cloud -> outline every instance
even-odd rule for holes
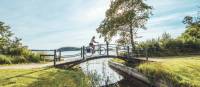
[[[104,19],[105,15],[105,11],[109,8],[110,0],[61,0],[57,1],[41,0],[28,0],[14,1],[6,0],[2,0],[0,4],[0,20],[5,22],[11,26],[14,33],[16,33],[16,36],[23,38],[23,43],[27,45],[32,48],[44,48],[42,49],[50,48],[55,49],[53,48],[58,48],[62,46],[78,46],[87,45],[89,41],[93,35],[97,35],[95,30],[98,26],[100,22]],[[154,8],[154,14],[149,21],[147,25],[148,30],[138,32],[145,37],[140,40],[143,40],[153,38],[161,35],[164,31],[171,33],[175,37],[179,35],[184,31],[185,26],[181,23],[183,16],[190,15],[194,14],[197,3],[200,0],[147,0],[148,4],[152,5]],[[97,39],[102,42],[102,39]]]

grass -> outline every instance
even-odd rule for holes
[[[157,82],[155,81],[160,81],[164,84],[168,86],[183,87],[200,87],[200,56],[191,56],[181,57],[175,56],[177,57],[164,57],[163,59],[159,59],[159,62],[152,62],[148,63],[140,64],[137,68],[140,72],[146,75],[152,82],[153,83]]]
[[[14,56],[4,55],[0,54],[0,65],[11,64],[16,64],[31,63],[44,63],[46,61],[47,62],[51,61],[48,59],[42,58],[41,59],[39,54],[36,54],[32,53],[31,55],[30,53],[28,57],[20,56]]]
[[[126,62],[127,61],[125,61],[121,59],[115,58],[111,60],[112,62],[121,63],[122,63],[122,64]]]
[[[149,62],[138,64],[132,68],[136,68],[140,72],[147,76],[152,83],[152,85],[159,81],[160,82],[162,83],[162,87],[169,87],[167,86],[174,87],[200,87],[200,56],[173,56],[169,57],[161,57],[154,59],[157,62]],[[113,59],[110,61],[128,65],[126,66],[132,67],[131,64],[120,59]]]
[[[0,87],[89,87],[90,84],[87,82],[89,81],[88,77],[85,76],[79,69],[75,69],[65,70],[53,68],[42,68],[42,69],[24,70],[1,70],[0,75]]]

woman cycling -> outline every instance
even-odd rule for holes
[[[92,49],[92,54],[96,53],[95,52],[95,47],[94,43],[99,43],[95,41],[95,36],[93,36],[89,44],[90,48],[91,46],[93,50]]]

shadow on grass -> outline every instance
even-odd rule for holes
[[[22,77],[26,77],[24,76],[28,77],[25,75],[28,75],[39,72],[50,69],[48,68],[43,68],[45,69],[35,70],[31,72],[21,74],[14,76],[3,79],[0,81],[5,81],[9,80],[13,78]],[[29,78],[33,78],[35,77],[31,77]],[[35,79],[37,79],[36,77]]]
[[[38,80],[30,84],[28,87],[88,87],[87,80],[85,77],[85,76],[82,72],[77,69],[71,68],[67,70],[64,70],[64,68],[60,69],[55,69],[54,71],[46,73],[39,75],[40,79],[39,77]]]
[[[74,61],[76,62],[72,62],[58,65],[54,68],[53,69],[52,71],[49,71],[45,73],[39,75],[39,77],[36,82],[31,83],[28,87],[89,87],[90,83],[89,85],[89,78],[84,75],[84,73],[79,69],[81,68],[73,67],[81,63],[83,61]]]
[[[43,69],[36,70],[26,73],[24,73],[13,76],[5,78],[0,80],[1,84],[0,83],[1,86],[5,86],[16,83],[15,81],[12,81],[12,79],[23,78],[35,79],[39,79],[38,78],[31,76],[26,76],[29,75],[40,72],[44,71],[49,69],[50,68],[45,68]],[[10,73],[9,71],[8,73]],[[20,69],[20,71],[21,71],[21,70]]]
[[[74,68],[72,67],[78,65],[75,63],[71,64],[58,66],[55,68],[49,68],[37,69],[24,71],[22,70],[16,71],[19,72],[17,75],[11,76],[6,78],[0,79],[0,86],[6,87],[8,86],[10,87],[11,85],[17,87],[88,87],[89,83],[87,82],[89,81],[88,79],[81,70],[77,68]],[[11,72],[8,73],[12,73],[12,70]],[[6,73],[5,74],[6,76]],[[22,81],[19,81],[20,80]],[[26,82],[23,82],[24,81]]]

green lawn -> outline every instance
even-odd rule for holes
[[[162,59],[160,57],[159,62],[153,62],[141,64],[137,67],[138,70],[147,76],[153,82],[155,82],[159,80],[163,82],[164,84],[171,85],[178,87],[200,87],[200,56],[189,56],[185,57],[166,57]]]
[[[1,70],[0,73],[0,87],[88,87],[89,85],[89,79],[78,69],[65,70],[53,68],[44,68],[42,69],[24,70]]]
[[[137,69],[142,73],[147,76],[152,83],[153,84],[158,81],[164,84],[162,86],[164,87],[168,85],[169,87],[169,85],[173,87],[200,87],[200,56],[175,56],[173,57],[162,57],[154,59],[156,62],[148,62],[140,64],[137,64],[136,67],[135,66],[131,66],[131,63],[126,62],[120,59],[113,59],[110,61],[128,65],[129,67],[133,67]]]

